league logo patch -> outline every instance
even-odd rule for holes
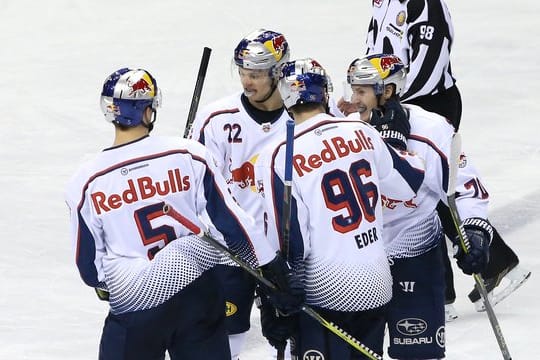
[[[377,7],[381,7],[384,0],[373,0],[373,5]]]
[[[316,350],[309,350],[304,353],[302,360],[325,360],[325,358],[322,353]]]
[[[400,11],[396,17],[396,23],[398,26],[402,26],[405,23],[406,19],[406,12],[402,10],[403,11]]]
[[[228,317],[234,315],[237,311],[238,310],[236,305],[230,302],[226,301],[226,316]]]

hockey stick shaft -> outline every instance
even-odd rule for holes
[[[294,128],[295,124],[293,120],[287,120],[286,125],[285,163],[284,170],[284,193],[282,219],[282,236],[283,240],[282,249],[283,253],[287,260],[289,256],[290,230],[291,219],[292,177],[292,161],[294,150]]]
[[[163,209],[163,213],[173,218],[189,230],[231,258],[237,264],[253,276],[260,282],[271,289],[275,290],[276,286],[262,275],[262,273],[255,269],[249,264],[218,241],[208,234],[203,231],[200,227],[178,212],[168,204],[164,204]],[[333,323],[326,320],[319,314],[305,303],[302,307],[302,311],[313,318],[323,326],[346,342],[354,348],[359,351],[371,360],[382,360],[382,357],[357,340]]]
[[[457,132],[452,139],[450,165],[449,180],[448,195],[447,193],[448,204],[454,225],[456,229],[460,241],[460,245],[465,253],[468,253],[470,248],[470,242],[464,229],[460,217],[456,204],[455,193],[457,177],[457,171],[459,163],[459,159],[461,152],[461,140],[460,136]],[[497,318],[492,305],[488,297],[488,293],[483,280],[481,274],[473,274],[476,286],[483,299],[487,314],[503,357],[503,359],[508,360],[512,359]]]
[[[210,56],[212,50],[208,47],[204,47],[199,68],[196,82],[188,115],[184,132],[184,138],[188,138],[197,111],[207,70],[209,62]]]
[[[288,261],[289,255],[291,214],[292,180],[292,162],[294,143],[294,128],[295,124],[293,120],[289,119],[286,123],[285,163],[284,164],[284,193],[282,217],[282,237],[283,241],[282,246],[282,252]],[[278,348],[276,360],[285,360],[285,348]]]

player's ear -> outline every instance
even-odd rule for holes
[[[149,106],[145,108],[144,115],[144,120],[146,124],[147,124],[151,123],[152,119],[152,113],[153,115],[152,108]]]
[[[388,84],[384,86],[384,90],[383,95],[384,99],[387,100],[391,98],[394,94],[395,90],[395,85],[393,84]]]

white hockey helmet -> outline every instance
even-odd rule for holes
[[[351,85],[373,85],[376,94],[379,95],[383,93],[385,85],[394,84],[396,95],[400,96],[405,86],[406,78],[406,68],[402,61],[397,56],[390,54],[375,54],[355,59],[349,66],[347,74],[347,82]]]
[[[161,105],[161,92],[157,85],[157,83],[150,73],[142,69],[137,69],[123,68],[116,71],[105,80],[101,94],[100,105],[106,120],[113,123],[128,127],[136,126],[142,123],[144,110],[150,106],[154,113],[154,120],[156,109]]]
[[[326,106],[328,101],[328,92],[331,91],[331,83],[329,78],[326,73],[325,69],[315,60],[311,58],[306,58],[285,63],[281,68],[279,80],[279,90],[285,106],[288,109],[295,105],[310,103],[319,103]]]
[[[284,35],[278,32],[264,29],[259,29],[254,31],[241,40],[234,51],[234,61],[236,65],[245,69],[268,70],[270,75],[273,76],[283,63],[287,62],[290,57],[290,52],[288,43]]]

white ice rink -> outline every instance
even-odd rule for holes
[[[350,61],[363,54],[371,0],[318,1],[314,0],[235,1],[47,0],[0,0],[0,94],[2,126],[0,133],[0,235],[0,359],[19,360],[96,359],[100,332],[107,308],[79,278],[68,237],[68,213],[63,201],[63,187],[84,156],[111,145],[113,138],[112,126],[105,122],[99,108],[99,95],[104,78],[116,69],[126,66],[146,68],[156,77],[164,95],[155,133],[182,135],[203,46],[214,48],[200,105],[239,89],[239,85],[231,75],[232,51],[244,34],[260,26],[284,32],[290,44],[293,58],[312,56],[325,66],[333,78],[337,96],[341,95],[341,84]],[[539,322],[540,230],[540,80],[539,1],[502,1],[448,0],[456,31],[452,66],[462,93],[464,105],[461,132],[466,150],[481,172],[492,199],[490,218],[519,256],[522,265],[533,271],[531,279],[519,290],[495,308],[504,335],[514,360],[540,359],[536,341]],[[458,319],[447,326],[447,360],[489,360],[502,358],[486,314],[476,313],[466,297],[474,282],[456,270]],[[267,359],[255,312],[253,326],[243,360]]]

